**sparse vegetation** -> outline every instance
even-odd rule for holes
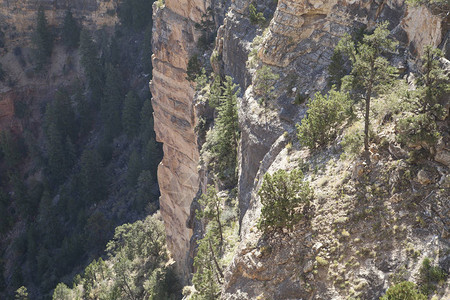
[[[323,95],[318,92],[308,105],[307,116],[302,121],[300,125],[297,125],[298,138],[301,144],[310,148],[313,149],[324,146],[334,138],[335,138],[341,125],[348,115],[350,104],[350,100],[349,95],[332,89],[328,95]]]
[[[302,210],[307,206],[313,197],[313,193],[307,181],[304,181],[304,177],[302,171],[298,169],[295,169],[290,172],[283,170],[278,170],[272,175],[265,173],[263,183],[258,193],[262,206],[260,219],[258,223],[258,228],[266,233],[273,231],[281,231],[285,229],[291,230],[300,220],[303,216]]]
[[[427,298],[426,296],[422,294],[418,291],[416,286],[414,283],[405,281],[390,287],[384,296],[380,297],[380,300],[426,300]]]
[[[343,88],[354,92],[359,90],[365,102],[364,123],[364,145],[366,160],[369,160],[369,140],[370,110],[371,100],[375,93],[381,93],[384,89],[394,78],[396,71],[394,67],[390,66],[389,61],[381,54],[395,51],[397,43],[388,38],[390,31],[387,29],[388,23],[386,22],[378,25],[373,34],[365,34],[361,43],[356,44],[348,33],[343,37],[337,46],[337,50],[349,57],[352,67],[351,73],[343,78]]]
[[[263,13],[262,12],[258,12],[257,9],[253,3],[252,2],[249,6],[249,17],[252,24],[263,24],[266,20]]]

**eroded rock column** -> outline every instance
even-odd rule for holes
[[[192,230],[188,228],[186,224],[189,218],[191,203],[199,187],[199,181],[197,168],[199,157],[196,135],[194,131],[196,123],[196,116],[193,104],[194,91],[189,81],[186,80],[186,71],[189,58],[194,52],[198,35],[195,31],[195,23],[199,23],[208,5],[205,0],[166,0],[163,9],[154,5],[153,52],[153,77],[150,87],[153,96],[154,120],[157,140],[163,143],[164,157],[158,169],[158,180],[161,192],[160,203],[161,212],[165,225],[168,246],[179,270],[186,280],[189,273],[189,264],[188,257]]]

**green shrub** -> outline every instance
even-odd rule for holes
[[[399,120],[398,125],[398,133],[397,137],[398,141],[404,144],[414,144],[423,142],[432,145],[436,143],[440,136],[437,127],[435,119],[431,114],[427,113],[421,114],[414,114]]]
[[[351,156],[353,155],[357,155],[360,153],[363,146],[364,140],[364,135],[363,126],[362,122],[357,122],[351,126],[347,131],[342,140],[341,145],[343,149],[343,154]]]
[[[258,12],[254,4],[250,4],[249,7],[249,17],[252,24],[261,24],[265,22],[266,20],[262,12]]]
[[[435,284],[446,279],[447,275],[441,268],[437,266],[433,266],[429,258],[425,258],[422,263],[420,270],[420,286],[421,292],[428,295],[429,294],[436,289]]]
[[[308,105],[307,116],[302,120],[301,125],[297,124],[297,133],[299,141],[304,145],[312,149],[326,145],[330,141],[336,136],[339,127],[347,117],[350,104],[350,100],[349,95],[332,89],[328,95],[323,95],[318,92]]]
[[[265,173],[263,183],[258,193],[262,206],[260,219],[258,223],[258,228],[266,232],[281,230],[285,228],[289,230],[301,219],[303,215],[299,210],[299,205],[307,205],[312,198],[313,192],[309,186],[308,182],[304,181],[304,176],[301,170],[295,169],[290,172],[283,170],[278,170],[272,175]]]
[[[426,296],[422,294],[418,291],[416,286],[414,283],[405,281],[390,287],[384,296],[380,297],[380,300],[426,300],[427,298]]]
[[[197,55],[192,55],[194,56],[191,56],[188,62],[186,74],[187,74],[187,78],[186,79],[190,81],[195,81],[196,77],[200,75],[201,75],[201,64],[199,60]]]

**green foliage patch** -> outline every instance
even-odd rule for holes
[[[345,120],[347,118],[351,103],[348,93],[339,92],[333,89],[326,96],[316,92],[315,97],[308,104],[307,116],[303,118],[301,124],[297,124],[297,135],[301,144],[310,148],[313,149],[324,146],[334,138],[336,137],[339,128]]]
[[[290,172],[283,170],[278,170],[272,175],[265,173],[263,183],[258,193],[262,206],[260,219],[258,223],[258,228],[266,233],[273,231],[280,231],[284,229],[291,230],[300,220],[303,216],[301,209],[308,205],[313,196],[313,192],[308,182],[304,180],[304,176],[302,170],[295,169]]]

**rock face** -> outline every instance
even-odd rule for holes
[[[226,275],[223,292],[225,299],[255,299],[266,284],[273,293],[265,296],[294,299],[312,292],[308,282],[314,281],[317,274],[310,270],[327,266],[329,257],[317,256],[333,249],[332,241],[325,241],[330,232],[318,232],[314,240],[326,246],[321,249],[311,249],[315,224],[332,221],[339,225],[348,219],[330,214],[324,219],[319,213],[308,230],[300,230],[294,239],[278,249],[273,249],[270,257],[250,245],[258,240],[252,229],[259,215],[260,204],[256,196],[265,171],[294,166],[294,162],[288,162],[286,146],[295,133],[295,126],[303,117],[306,109],[305,105],[293,105],[293,99],[298,93],[309,96],[326,88],[327,70],[335,45],[343,35],[364,26],[372,30],[378,22],[388,21],[392,36],[400,42],[401,50],[420,55],[425,44],[439,45],[446,33],[443,19],[424,8],[409,9],[401,0],[376,1],[304,0],[255,1],[245,0],[233,0],[230,5],[222,26],[218,29],[215,49],[212,58],[212,68],[223,75],[230,75],[241,87],[242,94],[238,101],[241,142],[239,149],[239,197],[241,242]],[[166,0],[165,8],[154,9],[154,68],[151,86],[155,118],[155,124],[158,140],[164,143],[164,158],[158,170],[158,176],[161,192],[160,202],[170,249],[183,274],[188,275],[191,231],[186,225],[190,215],[189,207],[199,188],[200,179],[197,170],[199,155],[195,128],[197,119],[194,105],[194,91],[185,74],[189,57],[194,53],[198,35],[194,27],[212,7],[212,11],[222,10],[228,4],[203,1]],[[261,64],[269,65],[281,78],[275,85],[276,97],[267,113],[258,103],[252,85],[255,81],[255,67],[249,66],[250,53]],[[394,263],[384,258],[381,263],[364,262],[370,266],[363,270],[361,288],[371,282],[366,299],[377,298],[382,291],[385,278],[379,274],[391,269]],[[249,6],[252,2],[270,22],[267,28],[251,23],[249,17]],[[316,294],[315,299],[340,299],[340,292],[331,289],[319,280],[316,286],[323,294]],[[348,232],[340,228],[342,239],[348,238]],[[445,161],[442,150],[435,160]],[[405,66],[408,58],[399,56]],[[325,278],[327,273],[320,271],[319,277]],[[332,156],[334,150],[330,149],[325,155]],[[259,47],[253,43],[260,36]]]
[[[51,26],[61,26],[66,10],[70,8],[75,18],[82,20],[83,25],[89,28],[113,27],[117,21],[116,9],[119,1],[115,0],[54,0],[39,1],[23,0],[14,1],[2,0],[0,3],[0,23],[5,34],[6,42],[10,48],[17,45],[24,46],[24,40],[30,40],[30,33],[35,26],[36,18],[36,13],[40,5],[44,8],[48,22]],[[9,30],[14,33],[9,34]]]
[[[194,129],[196,125],[196,115],[193,103],[194,93],[192,85],[186,78],[187,63],[193,52],[198,36],[195,31],[195,23],[199,23],[208,6],[207,1],[199,0],[166,0],[164,9],[154,6],[153,53],[153,78],[150,86],[153,99],[155,129],[158,141],[163,143],[164,157],[158,169],[158,180],[161,193],[160,202],[161,214],[165,224],[168,246],[177,264],[179,271],[188,279],[189,269],[189,253],[192,230],[187,227],[187,223],[190,216],[190,205],[199,188],[199,181],[197,168],[199,157],[197,139]]]
[[[33,1],[27,0],[11,1],[1,0],[0,5],[0,26],[4,35],[3,41],[5,46],[0,50],[0,62],[3,68],[14,83],[13,87],[6,83],[8,79],[0,82],[0,130],[7,128],[17,131],[21,131],[20,120],[14,117],[14,108],[15,102],[24,100],[32,109],[38,109],[39,101],[43,100],[59,86],[71,83],[82,73],[77,52],[69,53],[60,45],[54,45],[50,65],[46,74],[35,74],[32,65],[24,63],[32,56],[30,45],[31,38],[36,22],[36,17],[39,6],[43,6],[48,23],[54,31],[62,26],[66,10],[70,8],[75,18],[81,22],[85,28],[92,29],[104,28],[110,31],[118,21],[116,10],[119,0],[90,0],[86,1],[76,0],[72,1],[68,0],[60,1],[53,0],[45,1]],[[70,62],[71,67],[67,68],[68,62]]]

